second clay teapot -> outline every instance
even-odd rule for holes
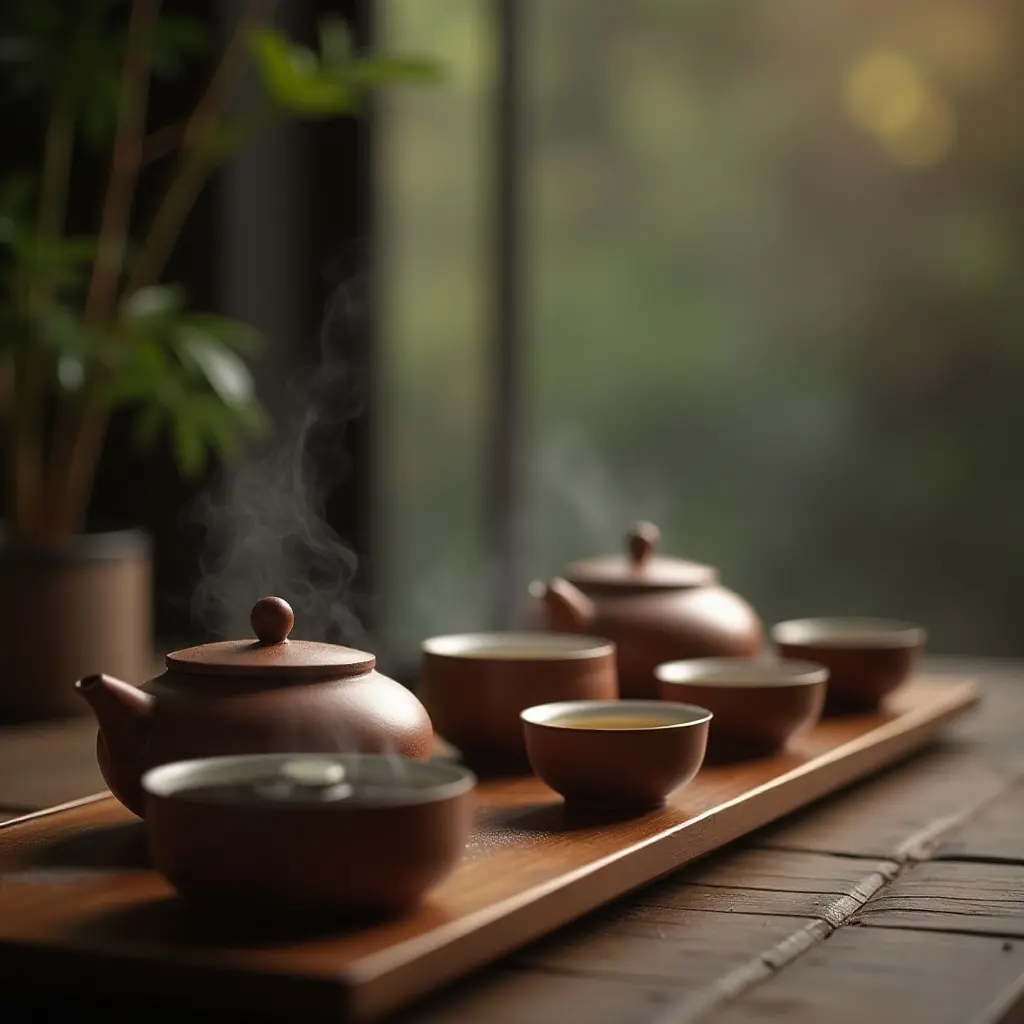
[[[143,799],[140,777],[149,769],[165,763],[220,755],[304,752],[397,754],[421,760],[430,757],[433,733],[430,719],[418,699],[401,684],[375,671],[375,655],[342,646],[287,639],[295,620],[291,607],[278,597],[266,597],[257,602],[250,617],[257,639],[212,643],[168,654],[165,673],[137,687],[105,675],[88,676],[75,683],[77,691],[92,707],[98,720],[97,759],[110,790],[127,808],[142,817]]]
[[[548,584],[534,583],[530,592],[541,601],[541,618],[547,628],[557,632],[579,632],[604,637],[616,643],[620,692],[623,698],[658,698],[658,686],[653,670],[661,663],[681,659],[719,657],[754,657],[763,649],[763,627],[753,608],[743,599],[720,584],[714,567],[656,554],[660,533],[652,523],[637,523],[627,537],[627,553],[581,561],[568,566],[564,577],[553,578]]]

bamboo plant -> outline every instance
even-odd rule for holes
[[[49,110],[40,162],[33,172],[0,180],[0,414],[3,418],[6,462],[6,542],[20,547],[53,548],[81,532],[110,415],[122,406],[132,408],[135,440],[144,447],[168,436],[181,474],[199,475],[210,456],[233,457],[247,436],[268,428],[246,362],[260,339],[243,323],[190,309],[183,289],[162,277],[193,205],[217,168],[255,136],[281,117],[322,119],[357,114],[368,92],[389,82],[432,77],[437,70],[427,61],[356,54],[345,22],[330,18],[320,24],[318,49],[301,47],[272,26],[274,2],[249,0],[217,54],[205,90],[188,117],[178,124],[149,125],[147,99],[152,78],[180,73],[210,45],[203,25],[161,12],[160,0],[98,0],[74,5],[36,0],[17,6],[14,29],[2,40],[3,91],[28,90],[44,97]],[[95,236],[69,236],[65,229],[69,183],[79,147],[99,144],[109,151],[109,172],[97,204]],[[140,177],[164,170],[164,186],[151,209],[139,210],[135,199]],[[252,69],[260,82],[258,99],[241,102],[239,86]]]

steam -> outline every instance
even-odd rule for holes
[[[480,562],[459,566],[443,561],[438,562],[411,584],[411,596],[412,618],[419,633],[424,637],[452,632],[487,631],[491,626],[491,611],[494,605],[494,594],[498,579],[498,568],[493,559],[483,558]]]
[[[628,466],[612,472],[612,460],[602,454],[584,426],[567,420],[548,429],[526,468],[525,490],[528,504],[521,524],[525,547],[517,573],[523,585],[512,628],[540,629],[541,616],[527,588],[530,581],[563,573],[567,561],[625,551],[625,535],[636,521],[648,519],[669,530],[675,518],[664,484],[652,467]],[[447,549],[428,569],[409,582],[409,648],[415,647],[414,637],[490,629],[495,590],[502,578],[494,558],[474,552],[474,558],[456,558]]]
[[[282,414],[275,417],[275,431],[267,447],[253,453],[225,472],[200,498],[193,512],[204,537],[199,580],[192,599],[192,615],[213,635],[229,639],[252,634],[248,619],[252,605],[262,596],[273,594],[288,600],[296,614],[293,636],[358,646],[366,634],[354,610],[352,586],[358,557],[326,521],[326,503],[332,491],[347,475],[351,466],[340,441],[346,424],[362,411],[365,399],[359,386],[360,375],[351,350],[355,326],[361,322],[358,281],[339,285],[328,302],[319,338],[319,360],[306,377],[288,388]]]
[[[565,422],[554,427],[544,440],[528,475],[528,489],[536,514],[527,521],[537,527],[528,538],[533,560],[554,572],[565,557],[578,558],[623,551],[624,536],[634,522],[647,518],[665,527],[672,518],[663,484],[652,469],[645,471],[639,466],[621,469],[613,475],[585,429],[577,423]]]

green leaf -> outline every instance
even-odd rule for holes
[[[166,322],[183,308],[185,300],[184,290],[180,286],[168,284],[150,286],[138,290],[128,297],[122,308],[123,319],[134,325],[149,325]]]
[[[149,376],[156,380],[162,380],[174,372],[165,346],[157,340],[143,338],[135,342],[131,347],[130,357],[132,366],[141,373]]]
[[[206,449],[198,425],[181,409],[174,422],[173,441],[173,450],[178,468],[183,477],[188,480],[197,478],[205,468],[206,458]]]
[[[264,85],[271,97],[286,96],[300,72],[296,66],[296,56],[290,43],[280,32],[272,29],[266,29],[250,34],[249,46],[261,74]]]
[[[211,448],[225,461],[232,459],[237,454],[240,447],[243,424],[236,415],[216,398],[210,395],[197,397],[192,404],[192,413],[195,420],[201,425],[204,434]]]
[[[63,354],[59,357],[56,371],[58,380],[64,391],[74,393],[80,390],[85,379],[85,366],[82,359],[76,355]]]
[[[96,360],[104,355],[109,343],[105,334],[98,329],[85,325],[78,312],[58,303],[52,303],[44,308],[35,318],[33,323],[36,340],[45,348],[59,355],[73,356],[87,362]]]
[[[272,421],[264,409],[256,400],[247,405],[233,411],[239,421],[243,430],[252,437],[260,437],[265,436],[271,432],[273,428]]]
[[[154,389],[152,379],[133,371],[124,371],[115,378],[106,382],[103,388],[103,398],[108,407],[114,408],[124,405],[139,402],[147,402],[154,399]]]
[[[18,265],[28,279],[47,283],[57,290],[69,290],[81,285],[96,250],[96,239],[83,236],[74,236],[67,238],[53,238],[32,233],[16,232],[9,242]]]
[[[218,339],[193,327],[183,327],[177,332],[176,347],[183,359],[197,368],[224,404],[230,406],[244,406],[254,398],[254,387],[249,368],[239,356]]]
[[[120,346],[116,354],[120,358],[105,385],[104,396],[107,402],[113,406],[139,401],[153,401],[171,406],[183,389],[181,381],[182,371],[171,362],[163,344],[151,338],[140,337],[133,340],[131,345],[126,348]]]
[[[255,354],[263,347],[264,339],[261,333],[255,328],[241,321],[212,314],[194,314],[182,319],[182,325],[196,330],[212,337],[238,352],[247,355]]]
[[[320,71],[316,56],[306,48],[292,44],[279,32],[268,28],[250,35],[250,46],[267,93],[274,104],[289,112],[308,117],[327,117],[349,112],[354,108],[355,95],[347,83]]]

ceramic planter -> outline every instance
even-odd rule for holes
[[[149,540],[143,532],[132,530],[80,536],[57,551],[25,551],[0,545],[0,647],[6,660],[0,678],[0,722],[7,723],[77,716],[89,711],[73,690],[73,682],[82,675],[108,670],[134,682],[148,676],[153,658],[151,630],[151,558]]]

